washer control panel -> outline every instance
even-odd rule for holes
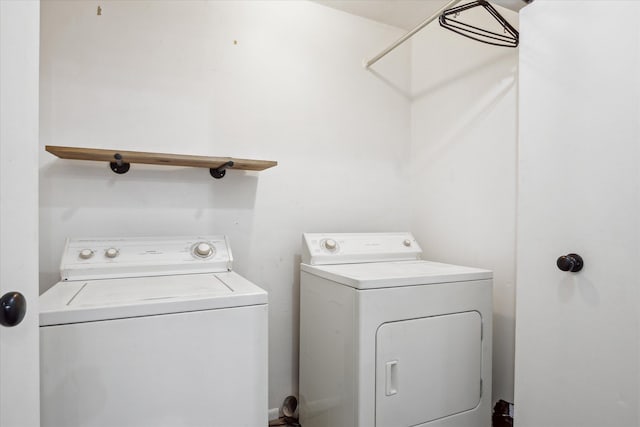
[[[230,271],[232,266],[232,257],[228,239],[224,236],[195,236],[190,237],[124,238],[82,239],[67,239],[61,263],[61,276],[63,280],[75,280],[109,278],[152,276]]]
[[[404,232],[400,233],[303,233],[303,245],[302,262],[308,264],[334,264],[407,260],[419,259],[422,252],[414,237],[409,233]]]

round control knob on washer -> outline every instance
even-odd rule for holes
[[[337,247],[337,243],[335,240],[331,239],[326,239],[324,242],[324,247],[328,250],[332,251],[336,249]]]
[[[79,256],[82,259],[89,259],[93,256],[94,252],[90,249],[84,249],[80,251]]]
[[[211,245],[205,242],[200,242],[202,243],[198,243],[194,249],[195,254],[200,257],[207,257],[211,255],[213,251]]]
[[[118,256],[119,252],[116,248],[110,248],[105,251],[105,256],[109,258],[114,258]]]
[[[409,239],[405,239],[403,243],[405,245],[403,246],[410,247],[411,245],[411,241]]]

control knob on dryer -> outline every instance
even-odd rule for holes
[[[335,240],[331,239],[326,239],[324,242],[324,246],[327,250],[332,251],[334,251],[337,247],[337,243]]]

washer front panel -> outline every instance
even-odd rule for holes
[[[189,427],[214,426],[267,426],[268,308],[264,305],[123,319],[45,327],[40,328],[41,410],[41,427],[106,427],[176,426]]]

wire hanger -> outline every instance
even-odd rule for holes
[[[439,20],[441,27],[477,41],[491,45],[516,48],[519,43],[519,33],[487,0],[478,0],[446,10],[440,15]],[[462,12],[477,7],[482,7],[503,27],[503,33],[498,33],[469,24],[456,19]]]

